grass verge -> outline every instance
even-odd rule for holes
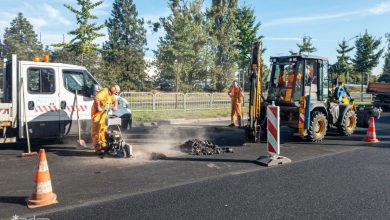
[[[145,122],[158,121],[170,119],[195,119],[208,118],[229,117],[230,115],[230,108],[226,109],[217,109],[199,110],[195,110],[185,111],[181,110],[173,111],[169,111],[147,112],[133,112],[133,122]],[[246,110],[244,107],[244,113],[245,115]]]

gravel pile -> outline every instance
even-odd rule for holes
[[[207,140],[192,139],[187,141],[182,145],[181,146],[181,150],[184,152],[194,155],[208,155],[226,153],[233,153],[233,150],[230,148],[222,148],[215,144],[214,144]]]

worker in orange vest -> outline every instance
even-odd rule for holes
[[[241,127],[242,123],[242,110],[241,105],[244,94],[241,87],[239,85],[237,81],[234,81],[232,86],[229,89],[228,94],[231,98],[232,102],[231,115],[231,124],[228,126],[235,126],[235,120],[237,116],[238,126]]]
[[[294,71],[290,72],[288,82],[287,88],[288,87],[292,88],[294,80],[295,73],[296,67],[295,65],[293,68],[293,70]],[[297,77],[297,86],[301,87],[300,86],[302,79],[302,73],[300,72],[298,72]]]
[[[105,134],[107,130],[106,120],[110,109],[116,112],[118,105],[116,95],[118,95],[120,91],[120,86],[116,85],[109,88],[104,88],[99,91],[95,96],[93,105],[91,110],[92,126],[92,142],[95,149],[95,152],[99,153],[103,153],[104,148],[106,147],[106,143]]]
[[[284,73],[284,72],[282,69],[281,71],[278,78],[278,86],[280,87],[284,87],[286,86],[286,82],[284,76],[285,78]]]

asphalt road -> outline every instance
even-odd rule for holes
[[[79,150],[67,145],[47,146],[49,164],[52,176],[53,188],[59,199],[59,204],[34,210],[26,209],[24,200],[31,192],[36,159],[20,159],[13,156],[19,151],[11,148],[0,151],[0,171],[4,177],[0,181],[0,218],[9,219],[14,215],[30,217],[35,216],[57,219],[232,219],[390,219],[390,114],[386,113],[376,124],[378,137],[382,143],[370,144],[361,141],[365,134],[365,129],[359,129],[353,137],[343,137],[331,132],[323,143],[315,144],[304,142],[291,138],[291,131],[283,128],[281,154],[292,159],[293,163],[271,168],[261,167],[253,161],[260,155],[265,154],[265,144],[248,144],[243,142],[244,130],[236,128],[228,128],[221,123],[216,125],[211,123],[143,128],[136,129],[125,137],[134,145],[137,158],[131,161],[112,159],[98,159],[90,152]],[[207,138],[220,145],[234,147],[235,153],[229,154],[206,156],[189,156],[171,149],[189,138]],[[166,154],[167,158],[157,161],[141,160],[153,151]]]

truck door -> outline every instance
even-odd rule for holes
[[[23,101],[26,108],[26,119],[29,124],[30,138],[56,138],[60,136],[59,128],[60,123],[59,108],[60,107],[58,91],[58,68],[52,66],[27,63],[21,63],[21,74],[22,92],[24,92],[24,101],[22,100],[20,104],[23,105]],[[23,94],[21,94],[22,98]]]
[[[93,97],[94,85],[98,83],[96,81],[86,70],[80,69],[61,69],[61,90],[60,94],[61,116],[61,129],[63,135],[78,135],[77,113],[76,111],[78,108],[81,126],[81,132],[84,136],[90,134],[91,128],[91,109],[93,102]],[[76,89],[78,92],[77,100],[78,104],[76,106],[75,93]]]

